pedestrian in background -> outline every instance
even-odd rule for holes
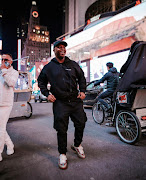
[[[2,55],[2,62],[0,68],[0,161],[2,161],[2,154],[4,147],[5,143],[7,147],[7,155],[10,155],[14,153],[14,145],[8,134],[6,130],[6,126],[9,118],[10,113],[12,109],[14,96],[14,87],[17,81],[18,77],[18,71],[14,70],[12,66],[11,65],[13,61],[12,60],[12,56],[9,54],[6,54]]]
[[[81,145],[84,130],[87,119],[86,115],[83,108],[83,99],[85,98],[86,82],[83,71],[80,67],[76,62],[71,60],[65,56],[67,43],[64,41],[56,41],[54,44],[54,48],[55,58],[52,59],[51,62],[46,65],[42,70],[38,78],[38,85],[42,93],[47,96],[49,101],[53,102],[54,126],[57,132],[58,148],[59,154],[60,152],[59,160],[58,164],[61,169],[67,169],[67,159],[66,155],[67,149],[67,132],[68,128],[69,118],[70,117],[74,124],[75,129],[74,140],[74,144],[71,145],[71,149],[75,151],[80,158],[85,158],[85,154]],[[51,85],[50,92],[47,88],[48,81]],[[79,90],[77,89],[79,85]]]

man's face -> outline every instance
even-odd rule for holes
[[[11,66],[12,62],[12,59],[9,55],[5,54],[3,54],[2,57],[2,62],[4,63],[6,60]]]
[[[66,47],[63,45],[62,44],[58,45],[58,46],[54,48],[54,52],[56,57],[61,60],[64,59],[64,58],[66,54]]]

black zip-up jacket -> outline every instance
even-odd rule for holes
[[[85,92],[86,88],[86,82],[83,71],[82,70],[78,64],[74,61],[71,60],[67,57],[65,57],[65,61],[63,63],[59,63],[56,58],[54,58],[46,65],[45,65],[40,74],[38,78],[38,85],[43,95],[44,94],[47,98],[49,94],[49,89],[48,91],[47,86],[48,82],[49,82],[51,86],[50,91],[56,98],[56,99],[65,100],[77,100],[78,92]],[[79,91],[78,88],[78,84],[79,86]]]
[[[99,80],[94,83],[94,86],[99,85],[99,84],[105,82],[103,81],[107,80],[107,89],[111,91],[115,91],[116,88],[119,82],[119,73],[118,73],[116,68],[114,67],[110,69],[109,70],[100,80]]]

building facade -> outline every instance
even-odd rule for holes
[[[91,1],[87,0],[66,0],[65,5],[65,33],[72,32],[79,27],[85,24],[85,14],[88,7],[96,1],[97,0],[89,0]]]
[[[29,56],[29,59],[27,61],[27,70],[31,69],[35,64],[35,62],[39,62],[43,60],[44,59],[48,59],[46,58],[50,57],[50,36],[46,26],[41,26],[40,23],[40,19],[37,6],[35,1],[32,2],[32,7],[30,11],[30,16],[28,25],[28,29],[27,38],[23,38],[22,45],[23,50],[22,51],[22,58],[28,56]],[[25,66],[21,68],[24,72],[26,69],[26,63]],[[23,31],[21,36],[25,36],[25,31]]]

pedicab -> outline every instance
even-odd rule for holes
[[[117,133],[122,141],[129,144],[134,144],[139,141],[142,133],[146,131],[146,42],[141,41],[137,41],[132,44],[128,58],[126,62],[122,67],[120,71],[122,77],[116,90],[114,94],[114,97],[107,99],[107,103],[112,106],[111,107],[111,114],[107,113],[105,109],[102,104],[98,102],[93,106],[92,111],[93,118],[96,123],[101,124],[106,120],[110,121],[112,125],[115,125]]]
[[[146,132],[146,42],[142,41],[137,41],[132,44],[130,51],[130,53],[126,62],[122,67],[120,71],[121,74],[122,72],[122,77],[116,91],[117,93],[117,103],[117,107],[119,106],[120,111],[116,114],[115,122],[116,124],[116,129],[118,134],[122,141],[123,141],[130,144],[135,144],[139,139],[140,141],[141,133]]]
[[[21,117],[30,118],[32,115],[32,107],[30,103],[32,91],[32,85],[31,76],[29,72],[23,72],[19,71],[19,76],[16,85],[14,89],[14,102],[12,110],[10,116],[10,118]]]

